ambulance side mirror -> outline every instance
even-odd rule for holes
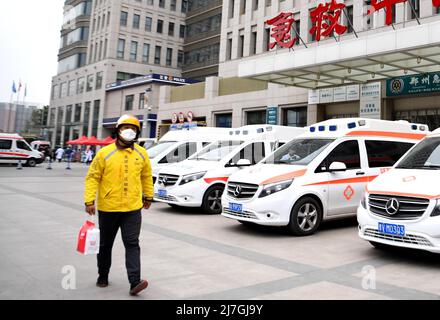
[[[330,166],[328,171],[331,172],[342,172],[347,170],[347,168],[345,164],[341,162],[332,162]]]

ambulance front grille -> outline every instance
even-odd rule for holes
[[[368,204],[370,212],[376,215],[383,216],[389,219],[396,219],[405,220],[416,219],[422,216],[426,210],[429,204],[429,199],[410,197],[388,195],[370,194]],[[391,199],[395,199],[399,202],[399,207],[397,213],[391,215],[387,212],[386,207],[386,203]]]
[[[228,182],[227,187],[227,191],[229,196],[237,199],[251,199],[255,194],[258,190],[259,186],[256,184],[250,184],[246,183],[234,182],[230,181],[232,182]]]
[[[158,179],[158,183],[164,186],[171,186],[175,185],[179,178],[179,176],[178,175],[164,174],[159,174]]]
[[[233,211],[228,208],[224,207],[223,210],[224,213],[230,215],[240,218],[246,218],[251,219],[258,220],[257,216],[253,213],[249,211],[237,212]]]
[[[377,239],[381,239],[391,241],[398,243],[411,244],[430,247],[433,247],[433,244],[427,239],[421,236],[416,235],[408,234],[402,237],[403,236],[390,235],[381,233],[377,230],[371,229],[369,228],[365,230],[364,235],[365,236]]]

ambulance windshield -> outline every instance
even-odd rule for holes
[[[270,164],[279,164],[302,165],[306,165],[308,164],[325,149],[328,145],[334,141],[334,139],[318,139],[295,139],[287,143],[277,150],[263,161],[263,163]]]
[[[225,157],[235,149],[243,143],[243,141],[237,141],[230,140],[226,141],[220,141],[214,142],[193,156],[188,159],[191,160],[196,160],[215,161],[219,161]]]
[[[440,169],[440,137],[433,137],[431,138],[427,138],[418,144],[398,163],[397,168],[406,169],[418,169],[435,170]]]
[[[176,141],[163,141],[165,142],[160,142],[154,146],[148,149],[147,152],[150,159],[152,159],[176,143]]]

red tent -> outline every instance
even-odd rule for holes
[[[74,140],[68,141],[67,144],[76,145],[80,145],[85,144],[83,143],[87,141],[87,137],[85,136],[81,136],[83,137]]]
[[[95,146],[99,145],[103,145],[103,143],[100,139],[99,141],[95,136],[91,136],[93,137],[88,138],[86,142],[82,144],[87,145],[91,145]]]
[[[110,136],[109,135],[106,139],[102,140],[103,145],[108,145],[114,143],[116,139],[114,139]]]

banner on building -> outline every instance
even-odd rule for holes
[[[278,107],[276,106],[268,106],[266,112],[266,123],[272,125],[277,125],[278,123]]]
[[[381,82],[372,82],[374,83],[361,84],[360,103],[360,109],[359,116],[362,117],[376,119],[381,119]]]
[[[399,77],[394,78],[386,80],[386,96],[397,96],[415,94],[431,93],[436,92],[440,92],[440,72],[436,72],[432,73],[420,74],[415,75]]]

